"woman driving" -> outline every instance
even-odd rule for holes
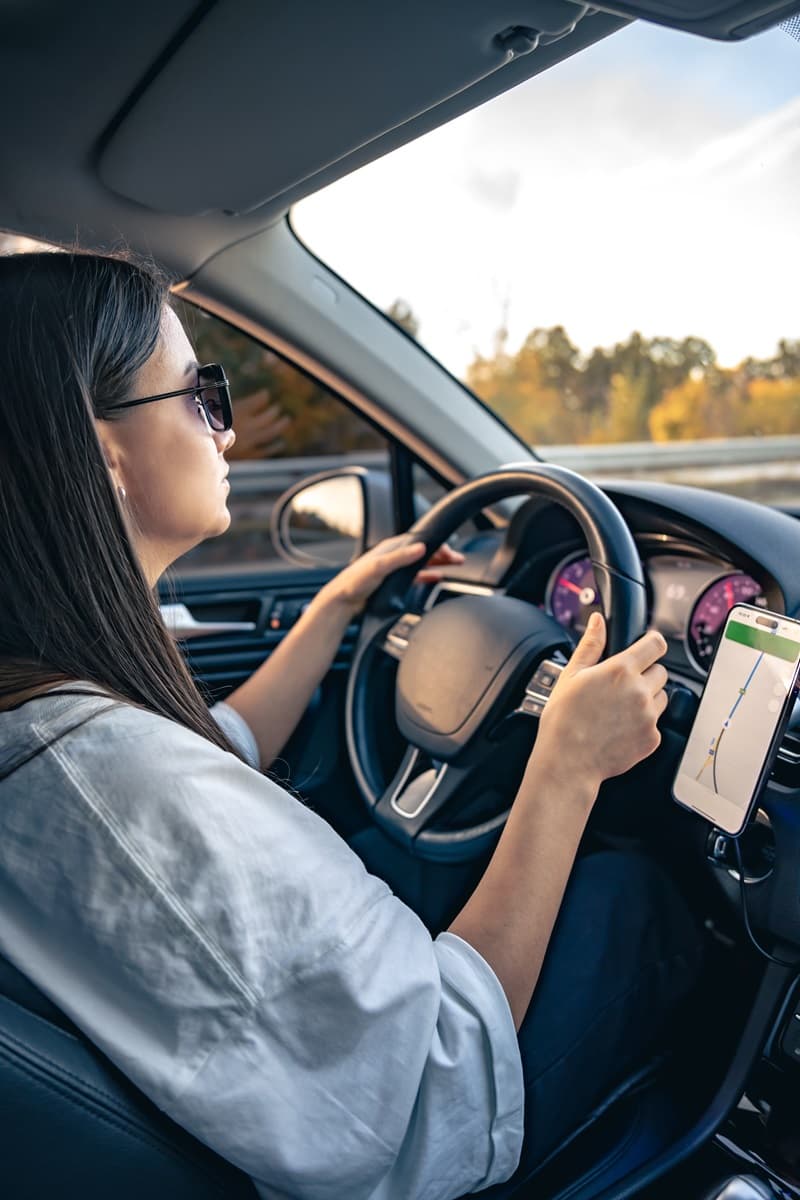
[[[658,720],[666,705],[663,637],[654,631],[604,662],[605,623],[595,614],[547,708],[508,821],[484,874],[447,930],[433,939],[423,923],[325,822],[264,772],[283,748],[330,665],[345,628],[388,573],[420,560],[426,548],[403,537],[382,542],[327,583],[269,659],[223,703],[208,709],[159,613],[156,584],[171,562],[230,523],[226,455],[236,438],[222,369],[200,367],[157,273],[123,258],[53,253],[0,258],[0,514],[0,951],[58,1006],[161,1110],[248,1174],[264,1197],[447,1199],[490,1187],[504,1197],[644,1058],[696,978],[699,936],[668,877],[642,856],[601,852],[575,858],[600,785],[648,756],[659,744]]]

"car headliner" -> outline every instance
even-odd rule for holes
[[[277,6],[258,0],[138,0],[136,4],[109,4],[107,0],[0,0],[0,100],[5,117],[0,162],[0,227],[52,241],[102,249],[126,246],[151,254],[184,279],[221,249],[275,223],[294,201],[626,25],[627,19],[564,0],[406,0],[402,6],[376,6],[373,0],[349,0],[345,6],[312,0]],[[726,37],[751,16],[770,24],[797,6],[764,1],[688,4],[686,0],[651,0],[650,14],[667,23],[677,20]],[[546,31],[531,53],[518,29]],[[618,1],[606,6],[636,16],[645,6]],[[508,45],[523,51],[506,63]]]

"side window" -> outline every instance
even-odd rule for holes
[[[287,565],[276,554],[270,538],[270,513],[276,498],[289,487],[312,474],[346,464],[389,469],[389,443],[374,426],[329,389],[262,344],[223,321],[179,300],[175,305],[201,362],[221,362],[230,380],[235,413],[236,443],[227,456],[231,465],[229,506],[232,518],[229,531],[198,546],[175,563],[175,571],[185,576],[228,570],[263,571]]]
[[[412,479],[418,516],[446,495],[449,489],[421,463],[415,461],[412,470]],[[492,528],[484,519],[477,515],[462,524],[450,537],[448,541],[452,548],[462,550],[468,547],[483,533]]]

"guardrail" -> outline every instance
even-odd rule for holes
[[[599,472],[606,474],[616,473],[711,469],[738,467],[751,468],[767,464],[800,462],[800,435],[755,438],[708,439],[676,442],[639,442],[598,445],[555,445],[539,447],[538,453],[544,458],[586,473]]]
[[[661,481],[723,491],[756,501],[780,506],[797,507],[800,496],[800,436],[717,439],[664,443],[632,443],[596,446],[550,446],[540,448],[541,457],[566,465],[601,483],[614,479],[643,479]]]
[[[800,509],[800,436],[762,438],[718,439],[669,443],[631,443],[589,446],[557,445],[536,448],[544,460],[559,462],[601,483],[613,479],[640,478],[680,483],[730,492],[767,503]],[[269,513],[277,497],[290,487],[313,474],[347,464],[387,469],[390,461],[385,451],[363,451],[345,455],[283,458],[231,463],[231,493],[232,529],[225,539],[207,541],[190,553],[181,565],[183,574],[201,574],[234,564],[237,570],[261,571],[280,568],[269,543]],[[429,499],[435,499],[437,486],[432,483]]]
[[[642,442],[599,445],[554,445],[537,447],[537,453],[547,461],[558,462],[594,479],[639,478],[663,480],[729,491],[774,503],[796,503],[800,492],[800,436],[717,439],[664,443]],[[232,464],[232,482],[239,497],[252,494],[276,496],[300,480],[316,472],[335,468],[343,463],[386,468],[389,458],[382,450],[335,456],[320,456],[276,459]]]

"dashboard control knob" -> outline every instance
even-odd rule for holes
[[[768,815],[764,809],[759,808],[740,836],[739,846],[746,884],[762,882],[769,876],[774,868],[776,857],[776,846],[773,828]],[[718,829],[714,828],[709,832],[706,844],[706,857],[713,865],[723,869],[735,880],[739,880],[738,859],[734,846],[734,839]]]
[[[698,697],[686,686],[679,684],[673,684],[668,688],[669,698],[668,706],[664,717],[665,723],[678,732],[688,734],[692,726],[699,702]]]

